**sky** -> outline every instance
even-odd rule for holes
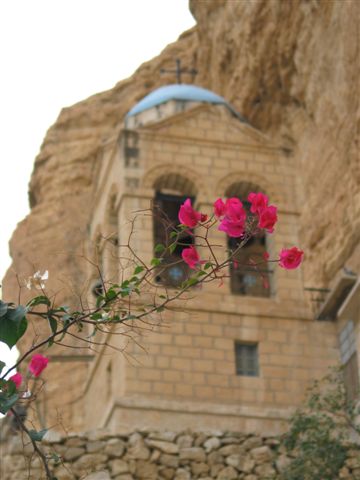
[[[62,107],[69,106],[91,95],[113,87],[117,82],[130,76],[141,64],[157,55],[170,43],[176,40],[181,33],[193,26],[195,22],[188,8],[188,0],[12,0],[0,2],[0,167],[0,212],[1,216],[0,239],[0,280],[10,265],[8,242],[16,226],[29,212],[27,191],[34,161],[47,130],[55,121]],[[0,342],[0,358],[4,357],[5,347]],[[9,363],[15,356],[6,354]]]

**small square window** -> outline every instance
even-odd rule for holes
[[[258,345],[255,343],[252,344],[248,343],[243,343],[236,341],[235,346],[236,374],[246,376],[259,376],[258,353]]]

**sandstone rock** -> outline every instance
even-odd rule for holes
[[[161,477],[161,478],[165,478],[167,480],[171,480],[174,478],[175,474],[175,470],[176,469],[167,467],[162,469],[161,470],[159,473]]]
[[[236,470],[233,467],[230,466],[223,468],[218,474],[216,478],[218,479],[216,480],[234,480],[238,478],[238,474]]]
[[[244,478],[244,480],[259,480],[259,477],[257,475],[249,474],[251,475],[246,475]]]
[[[95,441],[93,442],[88,442],[86,445],[86,451],[89,453],[94,453],[104,449],[106,442],[102,441]]]
[[[147,445],[153,448],[158,448],[161,452],[169,454],[175,454],[179,452],[179,447],[177,444],[168,442],[166,441],[162,441],[147,439],[146,442]]]
[[[208,454],[207,459],[209,465],[218,464],[223,464],[224,462],[224,457],[217,451],[215,451]]]
[[[115,477],[114,480],[134,480],[134,479],[133,475],[129,474],[125,473],[127,474],[121,474]]]
[[[176,438],[176,432],[166,431],[162,432],[160,431],[158,432],[152,432],[150,433],[148,438],[150,439],[162,441],[167,442],[174,442]]]
[[[223,437],[225,438],[221,438],[221,445],[226,446],[224,445],[234,444],[238,444],[242,442],[241,438],[235,437]]]
[[[42,441],[50,444],[57,443],[61,443],[63,439],[59,432],[51,429],[49,430],[48,430],[44,436]]]
[[[193,443],[193,437],[189,435],[180,435],[177,439],[176,441],[177,445],[181,448],[185,448],[192,447]]]
[[[73,473],[73,469],[71,464],[63,463],[54,470],[54,474],[57,479],[60,480],[68,480],[76,477]]]
[[[136,462],[136,478],[138,478],[142,480],[157,480],[158,476],[158,469],[157,465],[144,461],[140,460]]]
[[[141,460],[145,460],[149,459],[150,455],[150,451],[146,446],[142,436],[138,433],[134,433],[134,434],[130,436],[129,440],[128,457]]]
[[[123,440],[117,439],[111,439],[106,442],[106,445],[104,449],[104,454],[108,455],[111,457],[120,457],[123,455],[125,448],[125,444]]]
[[[208,453],[220,447],[221,443],[218,437],[210,437],[205,441],[203,445],[207,453]]]
[[[109,464],[111,469],[112,475],[117,475],[130,472],[129,471],[129,466],[127,462],[123,460],[119,459],[116,459],[109,462]]]
[[[255,465],[255,461],[248,455],[240,454],[235,454],[228,456],[226,459],[226,463],[231,466],[242,472],[249,473],[251,472]]]
[[[198,447],[191,447],[189,448],[184,448],[180,449],[180,461],[183,460],[188,460],[198,462],[203,462],[206,460],[206,456],[205,452],[202,448]]]
[[[280,455],[276,460],[275,462],[277,470],[281,473],[282,472],[288,467],[291,462],[291,459],[288,457],[284,455]]]
[[[65,442],[66,447],[85,447],[85,445],[86,441],[84,439],[77,437],[74,437],[67,439]]]
[[[150,462],[153,463],[159,462],[158,461],[161,455],[161,452],[158,450],[154,450],[151,454],[150,458]]]
[[[185,469],[181,468],[180,468],[176,470],[176,474],[175,475],[174,480],[191,480],[191,477],[190,472]]]
[[[222,464],[215,464],[211,466],[211,468],[210,473],[213,478],[216,478],[220,471],[222,471],[224,469],[224,465]]]
[[[168,467],[177,468],[179,465],[179,457],[174,455],[162,454],[159,459],[159,462],[163,465],[167,466]]]
[[[112,480],[108,471],[99,471],[101,472],[96,472],[86,476],[83,480]]]
[[[346,467],[342,467],[339,472],[339,479],[347,479],[351,478],[350,476],[350,472],[348,468]]]
[[[194,446],[198,447],[202,446],[205,441],[206,441],[207,437],[205,434],[201,432],[202,433],[197,434],[194,442]]]
[[[245,448],[243,449],[250,450],[262,446],[262,442],[261,438],[254,436],[252,436],[248,438],[242,443],[242,446]]]
[[[106,440],[110,439],[113,435],[109,429],[105,428],[98,428],[100,429],[93,430],[89,432],[87,432],[87,439],[90,441],[95,441],[102,440],[106,439]]]
[[[210,469],[209,465],[203,462],[199,463],[195,462],[192,462],[190,465],[191,471],[193,475],[198,476],[202,476],[202,474],[208,473]]]
[[[345,465],[351,469],[360,468],[360,451],[355,453],[357,453],[357,455],[350,458],[347,458],[345,462]]]
[[[226,456],[236,454],[241,454],[245,452],[243,445],[233,444],[229,445],[227,445],[223,447],[221,447],[218,451],[220,454]]]
[[[256,463],[264,463],[269,461],[272,460],[273,456],[274,456],[273,453],[268,446],[263,446],[252,449],[250,452]]]
[[[101,465],[105,463],[107,460],[107,456],[103,454],[99,453],[94,453],[96,454],[85,454],[83,455],[74,462],[73,465],[74,470],[85,470],[90,471],[99,469]]]
[[[265,478],[270,477],[276,474],[276,472],[271,463],[264,463],[255,467],[255,473],[261,477],[259,478]]]
[[[63,456],[66,461],[72,461],[78,458],[85,453],[85,448],[79,447],[71,447],[65,451]]]

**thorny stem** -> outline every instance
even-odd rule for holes
[[[36,452],[40,459],[43,464],[46,474],[47,480],[53,480],[53,476],[49,468],[49,467],[46,456],[41,450],[38,446],[35,440],[31,437],[31,433],[30,432],[25,425],[20,416],[19,416],[14,408],[11,408],[10,410],[16,419],[20,427],[29,438],[32,444],[34,451]]]

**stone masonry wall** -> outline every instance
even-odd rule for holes
[[[139,431],[113,435],[98,430],[87,434],[60,439],[55,437],[47,442],[45,448],[49,453],[55,452],[62,457],[62,462],[56,466],[52,464],[57,480],[178,480],[203,479],[231,480],[240,479],[246,480],[277,479],[280,472],[291,462],[278,438],[247,435],[237,432],[223,432],[219,431],[197,432],[184,431],[179,433],[171,432]],[[20,436],[13,436],[5,444],[0,442],[1,458],[0,476],[2,480],[40,480],[44,477],[40,468],[39,459],[33,455],[30,445],[24,448]],[[347,480],[360,478],[360,465],[359,450],[351,446],[345,465],[339,474],[339,478]]]

